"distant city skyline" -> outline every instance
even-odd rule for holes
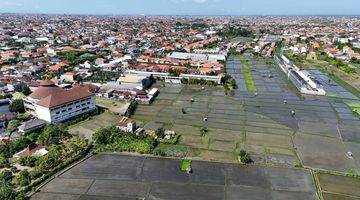
[[[359,0],[50,0],[0,0],[0,13],[28,13],[51,14],[82,14],[105,15],[197,15],[360,15],[360,4]]]

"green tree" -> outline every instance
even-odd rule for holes
[[[21,88],[21,92],[25,95],[27,96],[31,94],[32,93],[30,89],[26,84],[22,84]]]
[[[1,155],[0,156],[0,168],[1,168],[5,167],[9,165],[9,163],[8,159]]]
[[[12,141],[11,145],[11,149],[12,153],[15,153],[20,151],[27,147],[31,142],[27,137],[20,137]]]
[[[51,124],[52,125],[47,125],[42,133],[39,135],[38,140],[37,142],[42,145],[49,146],[53,144],[59,144],[61,140],[65,139],[68,135],[68,134],[65,129],[62,125],[56,124],[55,125]]]
[[[13,112],[21,113],[25,112],[24,104],[22,99],[18,99],[14,100],[10,103],[9,108],[10,111]]]
[[[64,52],[63,55],[64,59],[72,63],[73,62],[77,59],[77,53],[74,51],[66,51],[68,52]]]
[[[38,158],[34,156],[30,156],[28,157],[20,157],[19,160],[19,164],[23,166],[25,166],[34,167],[36,163],[37,159]]]
[[[105,145],[109,143],[109,135],[111,134],[108,130],[107,128],[103,128],[97,131],[93,134],[93,140],[95,144],[100,145]]]
[[[77,154],[81,152],[86,148],[88,147],[88,142],[85,138],[84,136],[83,136],[76,135],[71,138],[70,142],[68,142],[65,146],[67,150],[68,153],[73,154]]]
[[[14,190],[10,187],[9,186],[4,184],[0,184],[0,200],[12,200],[16,198],[16,194],[15,190]]]
[[[244,150],[240,150],[240,154],[239,154],[241,162],[245,164],[252,163],[253,161],[250,156],[249,153],[248,153]]]
[[[26,170],[22,170],[16,177],[16,181],[17,185],[19,185],[23,187],[29,185],[31,181],[31,178],[29,172]]]
[[[15,119],[16,120],[11,120],[8,125],[7,128],[9,130],[16,128],[21,125],[21,122]]]
[[[48,171],[52,169],[54,167],[61,163],[62,156],[61,151],[61,146],[56,145],[52,145],[49,150],[49,152],[45,155],[41,157],[37,160],[36,165],[42,171]]]
[[[12,172],[9,170],[3,170],[0,174],[0,181],[3,183],[8,183],[12,180],[13,176]]]

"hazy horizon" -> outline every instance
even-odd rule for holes
[[[33,14],[58,14],[81,15],[153,15],[162,16],[166,15],[191,16],[360,16],[360,4],[359,0],[300,0],[302,1],[294,0],[60,0],[55,0],[51,1],[45,0],[0,0],[0,13]]]

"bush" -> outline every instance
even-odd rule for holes
[[[68,133],[66,132],[64,127],[58,124],[52,125],[54,124],[49,124],[51,125],[47,125],[44,130],[39,136],[37,142],[42,145],[47,146],[49,146],[53,144],[59,144],[61,140],[65,139],[68,135]]]
[[[31,115],[27,113],[20,113],[16,115],[16,119],[22,121],[26,121],[30,119],[31,117]]]
[[[19,164],[23,166],[25,166],[34,167],[37,160],[37,157],[33,156],[29,156],[31,157],[20,157],[19,160]]]
[[[23,100],[19,99],[15,99],[17,100],[13,100],[9,105],[9,111],[14,112],[20,113],[24,113],[25,112],[24,103],[23,105]]]
[[[16,194],[15,190],[14,190],[10,187],[4,184],[0,184],[0,200],[12,200],[16,198]]]
[[[31,181],[31,178],[29,172],[27,170],[24,170],[20,171],[20,172],[16,178],[16,182],[18,186],[19,185],[23,187],[29,185]]]
[[[14,129],[20,126],[21,124],[21,122],[15,119],[16,120],[11,120],[8,124],[7,129],[10,130]]]
[[[177,144],[181,136],[180,135],[176,135],[174,136],[169,139],[164,139],[163,138],[162,143],[167,144]]]
[[[240,157],[241,162],[245,164],[248,164],[253,162],[253,161],[250,156],[249,153],[248,154],[245,150],[241,150],[239,155]]]
[[[11,181],[13,177],[13,175],[11,171],[9,170],[3,170],[0,174],[0,178],[1,182],[6,183],[12,182]]]
[[[156,145],[156,140],[148,136],[137,136],[131,133],[127,133],[113,126],[103,129],[96,132],[93,137],[94,143],[95,148],[99,151],[123,151],[130,152],[147,153],[151,153]]]
[[[0,156],[0,168],[3,168],[8,166],[9,164],[9,163],[8,159],[1,155]]]

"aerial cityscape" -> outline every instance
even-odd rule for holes
[[[360,200],[360,3],[354,0],[307,0],[301,1],[251,0],[90,0],[86,1],[0,0],[0,200],[116,200],[291,200]]]

